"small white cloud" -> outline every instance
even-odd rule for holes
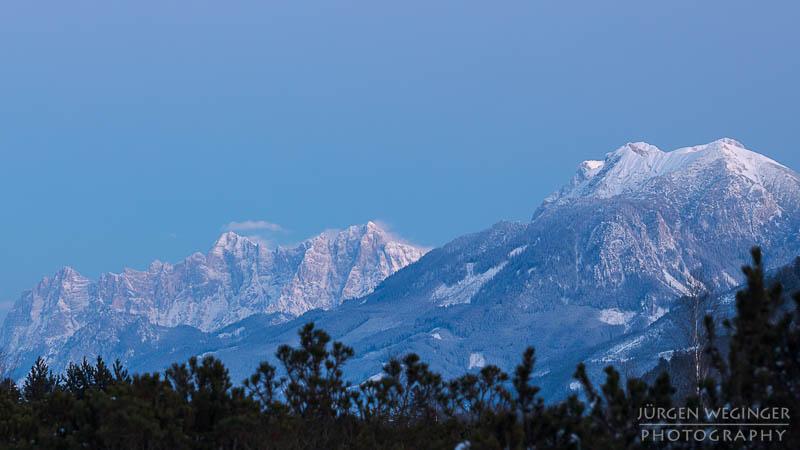
[[[255,220],[248,220],[240,222],[233,221],[222,227],[224,231],[249,231],[264,230],[272,232],[281,232],[286,231],[284,228],[277,224],[261,220],[253,221]]]
[[[376,218],[370,221],[374,224],[390,237],[393,240],[408,244],[410,244],[407,240],[403,238],[393,231],[392,232],[393,225],[387,221],[382,219]]]
[[[222,227],[222,230],[228,232],[235,232],[254,242],[266,247],[274,247],[276,239],[275,233],[289,233],[291,232],[278,224],[262,220],[247,220],[245,221],[232,221]]]
[[[393,231],[393,225],[389,222],[385,220],[378,218],[371,220],[376,226],[384,231],[392,240],[408,245],[418,248],[422,250],[426,253],[434,248],[429,246],[424,246],[414,243],[398,234],[397,232]]]
[[[375,225],[387,232],[392,228],[392,226],[389,222],[382,219],[376,218],[372,220],[371,220]]]

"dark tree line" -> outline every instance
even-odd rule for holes
[[[581,363],[574,374],[583,391],[555,404],[544,404],[532,379],[536,359],[534,348],[528,348],[511,376],[493,365],[446,381],[413,353],[385,364],[382,378],[354,385],[343,379],[342,368],[353,355],[353,351],[310,323],[301,329],[299,347],[281,346],[276,353],[283,371],[265,362],[240,386],[235,386],[222,362],[210,356],[174,365],[163,373],[129,374],[118,361],[109,367],[101,358],[70,365],[63,375],[54,375],[41,358],[37,360],[20,389],[8,378],[0,384],[0,448],[239,449],[276,448],[328,449],[345,448],[452,448],[467,440],[472,448],[602,449],[645,448],[695,448],[716,445],[707,441],[654,442],[640,439],[639,408],[709,405],[795,408],[800,402],[800,344],[797,323],[800,312],[800,295],[794,294],[794,306],[787,307],[780,283],[765,283],[760,250],[753,249],[753,266],[743,267],[748,286],[736,296],[737,317],[723,323],[730,347],[724,352],[712,344],[708,348],[714,375],[704,379],[693,395],[678,398],[666,371],[649,383],[639,378],[624,379],[614,367],[605,368],[606,382],[598,388],[591,383]],[[728,443],[726,447],[800,448],[800,428],[793,418],[781,442]],[[706,332],[711,340],[720,332],[709,319]]]

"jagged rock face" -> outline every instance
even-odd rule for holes
[[[90,323],[96,323],[99,316],[111,322],[114,314],[146,324],[163,327],[186,325],[205,331],[212,331],[257,313],[266,314],[274,313],[287,318],[299,315],[309,310],[334,308],[344,300],[370,293],[384,278],[423,256],[423,249],[396,240],[373,222],[360,226],[353,226],[341,232],[322,234],[294,248],[269,248],[233,233],[223,234],[207,254],[197,253],[174,265],[156,261],[146,271],[126,270],[120,274],[105,273],[96,281],[89,280],[68,267],[60,270],[51,278],[44,278],[34,289],[25,292],[8,315],[0,332],[0,340],[14,354],[35,349],[47,354]]]
[[[344,370],[349,379],[362,380],[379,373],[386,356],[415,352],[447,377],[478,368],[478,361],[511,371],[528,344],[537,348],[537,382],[548,392],[568,384],[576,361],[597,359],[593,349],[662,322],[672,300],[698,281],[720,292],[739,283],[741,265],[749,263],[749,247],[760,244],[771,266],[785,264],[800,254],[800,175],[728,139],[666,153],[644,143],[626,145],[599,161],[583,162],[573,180],[541,204],[528,223],[501,222],[487,230],[463,236],[422,256],[379,233],[350,229],[334,237],[320,236],[296,248],[267,251],[234,235],[224,235],[208,255],[197,254],[174,266],[155,264],[147,271],[109,275],[94,283],[71,273],[44,280],[35,290],[26,293],[8,317],[1,339],[19,345],[48,341],[38,346],[61,367],[82,353],[117,357],[136,370],[159,370],[190,355],[211,354],[223,358],[235,380],[243,379],[281,344],[297,342],[296,330],[310,320],[357,351]],[[81,312],[99,310],[95,302],[115,311],[113,319]],[[324,308],[282,324],[281,312],[294,316],[312,308]],[[341,304],[342,299],[364,296],[362,300]],[[14,375],[23,376],[30,363]]]
[[[438,306],[473,303],[511,305],[532,311],[549,311],[567,304],[607,309],[618,308],[624,316],[638,315],[646,321],[654,320],[668,309],[670,301],[700,282],[713,291],[726,291],[740,282],[740,265],[748,261],[750,247],[760,245],[776,266],[790,260],[800,252],[800,175],[761,155],[749,151],[733,140],[723,139],[706,145],[665,152],[645,143],[629,144],[607,155],[604,161],[586,161],[580,165],[573,181],[542,203],[529,224],[498,224],[489,232],[466,236],[430,254],[403,274],[405,286],[392,287],[399,281],[393,276],[384,287],[404,298],[424,298]]]
[[[605,161],[582,163],[574,180],[540,206],[528,224],[499,223],[487,231],[464,236],[425,255],[416,263],[388,278],[365,300],[361,311],[348,306],[314,318],[315,323],[357,349],[352,371],[355,379],[379,372],[381,355],[414,351],[449,376],[468,369],[473,353],[510,371],[527,344],[536,346],[544,385],[548,376],[570,376],[575,362],[590,356],[589,349],[622,335],[643,330],[668,311],[673,300],[698,281],[721,293],[741,282],[741,265],[749,263],[749,248],[760,244],[771,267],[787,263],[800,253],[800,175],[727,139],[705,145],[666,153],[646,144],[629,144],[606,156]],[[558,366],[569,355],[571,367]]]
[[[46,347],[63,341],[70,336],[88,320],[88,311],[94,302],[91,295],[93,290],[92,282],[86,278],[81,276],[71,268],[65,267],[57,272],[52,278],[46,278],[41,281],[31,290],[25,292],[6,317],[0,339],[8,352],[15,353],[20,349],[36,347]],[[47,330],[46,335],[41,332]]]
[[[352,227],[338,234],[333,241],[321,235],[311,241],[302,261],[293,278],[281,295],[275,307],[266,309],[267,312],[290,312],[297,314],[316,308],[329,309],[335,307],[343,300],[360,297],[369,293],[384,279],[398,270],[418,260],[424,252],[418,248],[391,240],[387,234],[379,230],[377,226],[370,222],[367,226],[368,232]]]
[[[530,233],[550,242],[531,244],[527,250],[531,276],[527,281],[540,290],[551,291],[569,301],[637,310],[644,309],[654,314],[672,297],[686,292],[690,285],[700,282],[713,291],[725,290],[739,284],[739,266],[748,260],[749,247],[760,245],[776,265],[790,261],[800,250],[800,175],[763,156],[745,149],[737,141],[722,139],[706,145],[681,149],[666,153],[648,144],[629,144],[606,156],[604,161],[588,161],[581,164],[573,181],[545,201],[534,214]]]

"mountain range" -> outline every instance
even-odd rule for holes
[[[420,258],[424,253],[423,249],[398,240],[371,221],[364,225],[350,227],[342,231],[323,233],[292,248],[279,247],[271,249],[247,238],[229,232],[222,235],[207,254],[196,253],[174,265],[155,260],[145,272],[128,269],[119,274],[105,273],[96,280],[90,280],[69,267],[64,267],[51,277],[44,278],[31,290],[25,292],[8,315],[0,332],[0,339],[12,357],[27,361],[34,353],[56,358],[68,343],[86,335],[95,326],[105,331],[110,323],[133,321],[146,329],[168,329],[176,327],[190,327],[202,332],[211,332],[255,314],[266,314],[276,323],[289,320],[315,308],[328,309],[335,307],[345,300],[368,294],[384,278]],[[152,331],[142,331],[137,339],[145,341]]]
[[[760,245],[773,268],[800,256],[800,174],[727,138],[707,144],[664,152],[647,143],[628,143],[597,161],[581,162],[572,180],[536,208],[529,223],[499,222],[489,229],[458,238],[430,252],[395,240],[373,224],[350,228],[334,237],[321,235],[292,249],[268,249],[231,233],[222,236],[207,255],[196,254],[173,266],[156,261],[147,271],[105,275],[93,282],[66,268],[22,294],[0,330],[0,340],[21,363],[13,376],[22,377],[38,353],[46,356],[54,369],[63,369],[69,361],[101,354],[108,359],[118,357],[133,371],[155,371],[192,356],[214,354],[227,364],[235,381],[245,378],[261,360],[273,360],[278,344],[297,344],[297,329],[310,320],[357,351],[344,370],[354,382],[376,376],[388,358],[414,351],[447,377],[493,363],[510,372],[528,344],[537,348],[537,380],[548,398],[560,398],[571,389],[570,377],[577,362],[618,363],[633,357],[619,348],[646,348],[647,336],[661,336],[673,300],[697,287],[724,294],[741,283],[740,266],[748,262],[750,247]],[[639,374],[658,361],[640,350]]]

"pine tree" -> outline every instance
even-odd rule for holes
[[[797,325],[800,318],[800,292],[793,294],[794,307],[787,306],[782,286],[778,281],[766,286],[761,250],[757,247],[751,250],[753,265],[741,268],[747,279],[747,287],[736,294],[736,316],[731,320],[724,321],[723,325],[731,335],[727,361],[717,347],[709,349],[715,367],[721,379],[720,384],[711,378],[705,379],[704,392],[716,406],[727,405],[732,407],[773,408],[786,408],[793,412],[800,403],[800,332]],[[800,448],[800,421],[792,420],[788,435],[787,448]],[[710,336],[714,336],[715,328],[712,320],[708,317],[705,323]]]
[[[42,357],[38,357],[25,379],[23,387],[23,397],[26,401],[31,402],[42,400],[49,394],[60,388],[59,378],[54,375]]]

